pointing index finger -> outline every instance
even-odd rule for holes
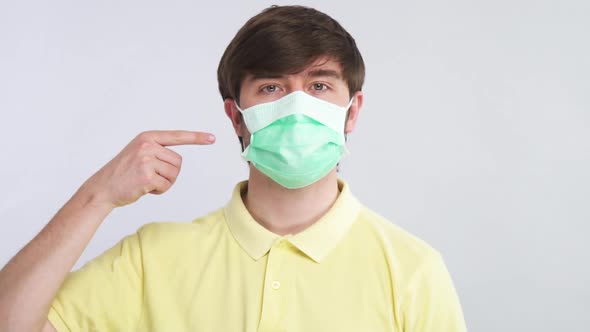
[[[208,145],[214,143],[216,137],[212,134],[204,132],[189,131],[181,130],[172,130],[170,131],[164,130],[160,131],[154,131],[150,132],[152,139],[157,143],[163,146],[186,145]]]

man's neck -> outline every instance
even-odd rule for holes
[[[336,172],[335,170],[312,185],[299,189],[286,189],[261,173],[254,166],[250,166],[250,175],[246,192],[242,193],[242,198],[246,207],[252,216],[257,222],[270,231],[279,235],[296,234],[307,228],[320,219],[331,207],[338,197],[339,191]]]

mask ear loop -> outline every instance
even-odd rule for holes
[[[234,98],[234,103],[239,112],[243,114],[243,110],[241,109],[237,103],[237,102]]]
[[[354,95],[349,102],[348,105],[343,108],[346,112],[345,123],[345,125],[347,120],[348,122],[349,110],[354,100]],[[347,134],[345,133],[344,132],[345,142],[347,142]]]
[[[349,112],[349,108],[350,108],[354,100],[354,96],[353,96],[347,105],[342,109],[346,111],[345,124],[348,119]],[[344,136],[345,144],[347,144],[348,136],[346,132],[343,133]],[[340,161],[339,161],[336,166],[336,172],[339,173],[340,169]]]
[[[347,112],[348,110],[351,106],[354,100],[354,95],[350,100],[348,104],[344,108]]]
[[[348,106],[343,107],[343,111],[344,109],[346,113],[345,122],[348,120],[349,110],[354,100],[354,96],[353,96],[347,105]]]
[[[238,136],[238,137],[240,144],[242,153],[245,151],[244,140],[242,136]],[[244,111],[240,108],[235,99],[234,98],[234,103],[236,107],[240,113],[240,114],[242,118],[242,121],[244,121],[243,119],[244,119],[243,115]]]

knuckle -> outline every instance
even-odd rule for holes
[[[154,193],[155,187],[151,185],[145,185],[143,188],[143,193],[146,194],[150,193]]]
[[[163,181],[156,185],[155,187],[155,191],[159,194],[161,194],[165,192],[170,188],[171,184],[167,181]]]
[[[142,165],[145,165],[149,163],[152,159],[153,158],[149,155],[141,155],[139,158],[140,161]]]
[[[146,140],[149,134],[149,132],[147,131],[142,131],[144,132],[140,132],[137,136],[137,139],[142,140]]]
[[[142,184],[150,184],[152,183],[155,176],[155,174],[150,170],[146,168],[141,174],[141,176],[140,180]]]
[[[161,186],[160,190],[163,192],[167,191],[171,186],[171,183],[169,181],[165,181]]]
[[[139,144],[138,145],[140,151],[144,151],[149,149],[151,147],[151,143],[149,141],[145,140],[141,140]]]

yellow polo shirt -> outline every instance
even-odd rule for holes
[[[67,277],[52,305],[47,317],[58,331],[122,331],[279,332],[283,331],[330,332],[427,331],[431,332],[466,331],[460,304],[451,280],[439,253],[424,243],[363,206],[351,193],[347,184],[339,179],[340,194],[332,208],[318,221],[300,233],[281,236],[268,231],[251,217],[241,200],[241,192],[247,188],[247,181],[237,185],[227,206],[192,222],[176,223],[171,222],[149,223]]]

